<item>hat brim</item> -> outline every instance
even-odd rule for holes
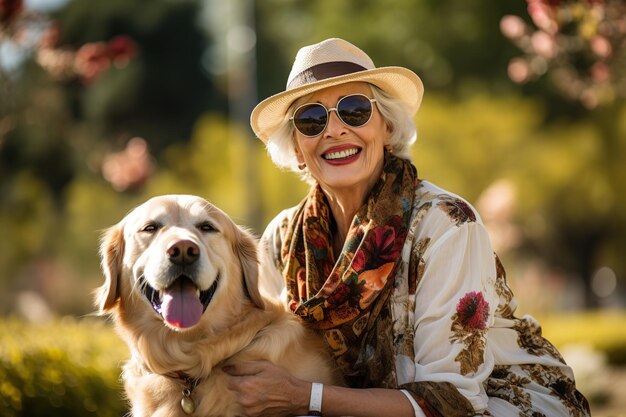
[[[412,71],[403,67],[382,67],[329,78],[304,85],[269,97],[258,104],[251,113],[250,124],[257,137],[266,143],[271,135],[276,131],[282,122],[288,109],[294,101],[301,97],[322,89],[350,82],[367,82],[375,85],[405,104],[411,115],[415,114],[419,108],[422,100],[424,88],[421,79]]]

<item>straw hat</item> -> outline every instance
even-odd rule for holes
[[[395,66],[376,68],[373,62],[365,52],[343,39],[331,38],[318,43],[301,48],[297,54],[287,82],[286,90],[264,100],[255,107],[251,115],[251,126],[257,136],[265,143],[283,121],[290,104],[299,98],[321,89],[349,82],[367,82],[377,86],[404,103],[412,115],[418,110],[423,96],[423,85],[419,77],[409,69]]]

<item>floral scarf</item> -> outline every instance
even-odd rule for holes
[[[372,189],[366,202],[357,212],[350,227],[341,253],[334,255],[331,242],[334,224],[326,198],[319,185],[314,186],[297,211],[290,224],[282,250],[282,255],[290,309],[321,332],[334,358],[351,385],[368,386],[381,379],[392,378],[395,382],[395,375],[371,375],[370,365],[372,352],[365,358],[364,347],[371,341],[382,340],[376,336],[381,331],[389,332],[391,328],[391,317],[387,300],[393,288],[393,278],[405,240],[411,215],[414,192],[418,180],[416,170],[410,162],[386,153],[381,177]],[[373,350],[394,352],[390,339],[387,346],[379,346]]]
[[[398,385],[395,367],[395,351],[393,343],[393,323],[389,299],[394,287],[395,271],[400,261],[412,214],[415,189],[419,182],[415,168],[409,161],[385,153],[385,160],[381,177],[372,189],[366,202],[357,212],[350,227],[341,253],[335,255],[332,248],[333,220],[327,200],[319,185],[314,186],[289,221],[281,249],[281,256],[290,309],[320,332],[350,387],[374,387],[407,389],[428,417],[462,417],[474,415],[473,406],[451,383],[422,381]],[[408,278],[416,282],[417,276]]]

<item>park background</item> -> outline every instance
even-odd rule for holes
[[[546,336],[560,348],[575,370],[580,388],[590,398],[595,417],[626,415],[626,209],[626,6],[622,0],[513,0],[501,1],[405,0],[383,1],[345,0],[228,0],[0,0],[0,416],[120,416],[126,411],[119,380],[119,366],[128,353],[105,319],[95,317],[91,293],[102,281],[97,253],[100,233],[149,196],[167,193],[195,193],[208,199],[258,234],[277,212],[300,201],[308,189],[295,175],[276,169],[248,125],[249,112],[259,100],[282,90],[297,49],[329,37],[344,37],[369,53],[377,66],[404,65],[420,75],[427,89],[417,118],[418,140],[412,152],[420,176],[468,199],[481,212],[520,304],[518,315],[531,314],[539,318]]]

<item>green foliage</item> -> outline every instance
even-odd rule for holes
[[[40,179],[28,171],[22,171],[15,175],[15,180],[4,188],[0,188],[4,204],[0,204],[0,225],[4,238],[0,239],[0,284],[10,285],[14,289],[17,282],[8,279],[4,282],[3,277],[9,278],[17,272],[19,266],[38,253],[45,252],[51,245],[49,236],[54,229],[54,224],[56,217],[50,191]],[[0,296],[0,300],[5,297]],[[0,308],[0,313],[4,309]]]
[[[65,195],[65,212],[62,237],[58,243],[58,249],[61,254],[72,255],[78,260],[88,258],[95,258],[97,253],[97,244],[100,233],[117,222],[135,205],[139,203],[139,196],[122,194],[114,191],[109,184],[92,176],[80,176],[67,189]],[[88,272],[92,264],[88,263],[88,267],[82,272]]]
[[[491,182],[503,177],[514,181],[522,198],[518,202],[520,215],[548,208],[560,201],[559,216],[566,216],[577,223],[586,218],[605,218],[609,213],[616,212],[615,201],[623,197],[613,195],[616,170],[623,172],[622,164],[612,166],[603,162],[610,158],[603,134],[596,125],[587,120],[576,122],[565,121],[547,126],[543,126],[544,114],[542,106],[532,99],[510,96],[495,96],[476,94],[454,99],[444,95],[428,95],[416,117],[418,129],[418,141],[414,149],[414,157],[421,176],[429,178],[474,201]],[[610,146],[623,146],[620,141]],[[589,197],[580,200],[581,194]]]
[[[199,119],[194,128],[192,139],[189,143],[173,145],[164,152],[164,163],[158,175],[148,186],[148,194],[187,193],[200,195],[223,209],[238,223],[252,227],[260,233],[269,220],[282,209],[296,204],[305,194],[308,187],[294,175],[280,172],[270,161],[261,143],[257,140],[252,140],[244,129],[235,123],[213,115],[205,115]],[[247,174],[252,167],[252,176]]]
[[[481,192],[495,180],[513,175],[529,161],[520,158],[519,152],[525,147],[537,146],[532,137],[541,121],[541,109],[531,100],[513,96],[502,96],[496,97],[483,94],[475,94],[455,99],[442,95],[430,94],[425,97],[423,105],[416,117],[416,123],[418,130],[418,140],[413,149],[413,155],[420,176],[463,196],[471,201],[476,201]]]
[[[206,198],[230,213],[235,218],[241,218],[245,213],[246,207],[239,203],[245,199],[245,184],[241,175],[244,165],[248,158],[245,147],[245,141],[249,140],[240,127],[215,116],[205,115],[196,122],[191,141],[187,143],[174,144],[165,151],[163,160],[164,164],[162,172],[149,187],[153,194],[176,193],[198,194]]]
[[[0,415],[7,417],[83,417],[87,416],[118,417],[125,413],[126,405],[121,393],[120,372],[120,362],[127,356],[126,348],[107,326],[93,320],[78,321],[67,319],[47,326],[30,324],[10,319],[0,323]]]
[[[261,208],[263,213],[261,225],[256,228],[261,234],[265,227],[281,210],[294,206],[299,203],[307,194],[309,186],[294,173],[290,171],[282,171],[277,168],[270,159],[269,155],[263,150],[256,155],[259,159],[258,165],[259,169],[259,185],[262,191],[260,193],[262,200]]]
[[[573,344],[586,344],[606,354],[609,364],[622,366],[626,365],[626,314],[622,312],[601,312],[600,311],[576,314],[552,314],[540,319],[544,336],[559,348]]]
[[[57,82],[33,63],[24,66],[18,78],[0,77],[0,229],[10,238],[0,241],[0,285],[6,290],[0,297],[0,313],[12,310],[17,291],[49,289],[44,296],[53,308],[64,313],[91,311],[91,302],[83,295],[100,283],[97,252],[99,232],[118,221],[128,210],[152,195],[167,193],[194,193],[207,198],[232,215],[236,221],[261,233],[269,220],[281,210],[297,203],[309,188],[294,175],[276,170],[258,140],[252,138],[248,129],[217,114],[226,112],[224,92],[212,87],[229,85],[224,74],[213,78],[201,68],[224,67],[210,48],[211,40],[198,25],[203,12],[200,0],[144,2],[140,0],[72,1],[56,15],[61,29],[59,45],[75,49],[85,42],[106,41],[116,35],[127,34],[137,42],[138,55],[125,69],[111,68],[91,84]],[[526,2],[459,2],[450,0],[344,1],[321,0],[313,2],[269,0],[253,3],[257,44],[255,68],[260,99],[283,89],[297,48],[333,35],[347,38],[368,52],[378,66],[403,65],[415,70],[425,80],[426,96],[417,118],[419,137],[413,156],[421,176],[476,202],[485,188],[500,178],[511,180],[517,191],[516,221],[523,232],[524,245],[571,274],[589,280],[595,267],[607,265],[615,270],[621,286],[626,269],[626,217],[623,185],[626,181],[626,106],[622,103],[592,112],[552,105],[553,93],[537,84],[512,93],[517,87],[508,81],[505,64],[518,50],[499,34],[499,20],[505,13],[525,14]],[[100,166],[106,154],[119,150],[134,135],[146,138],[158,169],[143,189],[118,193],[100,178]],[[53,298],[57,294],[78,300],[74,303]],[[536,89],[534,98],[520,96],[531,88]]]
[[[111,327],[99,320],[66,318],[47,325],[31,324],[14,319],[10,319],[0,322],[0,414],[4,417],[83,417],[87,416],[114,417],[123,416],[127,408],[119,378],[121,364],[128,356],[127,348]],[[540,317],[544,335],[560,349],[572,344],[587,344],[606,354],[610,365],[626,365],[626,317],[624,313],[594,312],[583,314],[563,314]]]
[[[196,23],[201,3],[195,0],[176,1],[156,0],[148,3],[138,0],[79,1],[72,0],[57,16],[61,29],[61,44],[79,46],[87,42],[107,41],[117,35],[128,35],[138,44],[138,55],[128,67],[122,70],[112,68],[86,90],[76,90],[77,106],[80,117],[89,121],[101,135],[125,135],[129,132],[149,139],[152,148],[159,151],[174,141],[187,139],[194,121],[214,100],[219,102],[220,94],[212,89],[211,80],[202,72],[201,59],[208,42],[206,35]]]
[[[344,1],[322,0],[311,2],[275,0],[255,2],[257,13],[256,28],[258,32],[260,54],[259,67],[261,83],[260,96],[265,97],[283,89],[293,58],[300,47],[330,37],[345,38],[368,52],[378,66],[400,65],[414,69],[424,80],[427,90],[464,88],[465,83],[484,80],[484,88],[506,89],[509,84],[506,74],[507,60],[516,54],[516,49],[500,36],[498,27],[500,18],[507,13],[524,14],[526,2],[493,2],[486,0],[463,2],[451,0],[405,0],[383,1],[345,0]]]
[[[546,110],[536,100],[512,96],[496,96],[483,94],[461,95],[454,98],[433,94],[426,96],[416,118],[418,129],[418,142],[414,149],[414,157],[421,176],[476,202],[482,191],[498,179],[505,179],[513,183],[516,193],[515,220],[523,232],[523,249],[545,260],[549,264],[581,277],[586,284],[584,291],[589,303],[595,300],[588,283],[595,269],[608,264],[621,278],[626,271],[626,263],[620,254],[625,251],[626,213],[622,208],[626,202],[625,194],[618,191],[626,178],[626,166],[624,162],[626,129],[617,120],[626,113],[626,105],[599,111],[591,118],[545,123]]]

